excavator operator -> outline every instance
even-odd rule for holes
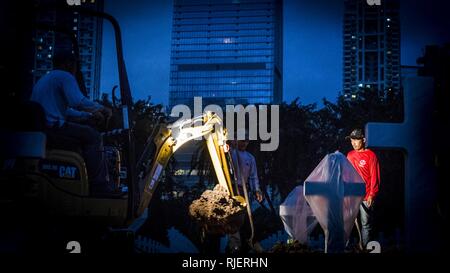
[[[48,73],[38,80],[32,91],[31,100],[41,105],[45,112],[46,126],[46,132],[57,136],[75,139],[81,144],[82,155],[86,163],[88,175],[90,182],[90,195],[105,194],[113,192],[113,186],[109,178],[107,167],[103,150],[103,145],[100,133],[92,127],[85,124],[73,122],[74,120],[81,121],[109,119],[113,113],[110,109],[90,100],[83,95],[74,76],[77,70],[77,61],[75,57],[71,52],[66,50],[66,51],[55,52],[53,59],[53,70]]]

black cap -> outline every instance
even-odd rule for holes
[[[346,136],[346,139],[363,139],[365,137],[364,134],[363,130],[361,129],[354,129],[350,134],[349,136]]]

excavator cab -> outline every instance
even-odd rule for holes
[[[133,209],[128,205],[133,203],[133,191],[112,196],[94,196],[90,193],[89,180],[86,169],[86,165],[81,153],[81,146],[77,139],[55,135],[50,131],[45,129],[45,120],[44,111],[39,104],[28,101],[16,106],[11,114],[18,117],[26,116],[26,118],[17,118],[12,126],[8,126],[1,131],[2,159],[3,167],[0,171],[0,180],[4,190],[1,198],[4,203],[24,203],[35,208],[37,213],[60,216],[78,221],[85,219],[110,226],[123,226],[128,219],[132,219]],[[58,6],[44,6],[36,7],[36,13],[51,11],[77,12],[84,15],[103,18],[112,23],[115,33],[120,85],[121,91],[123,122],[124,126],[119,130],[122,138],[127,140],[130,151],[129,162],[125,162],[132,167],[134,163],[134,152],[132,128],[129,128],[130,118],[127,114],[131,106],[131,94],[123,58],[120,28],[116,20],[108,14],[78,7],[68,7],[64,5]],[[63,33],[71,39],[75,56],[79,55],[77,40],[72,32],[55,25],[47,25],[35,24],[36,30]],[[79,70],[76,77],[79,84],[81,91],[85,90],[82,75]],[[119,150],[115,147],[107,147],[107,151],[119,157]],[[133,189],[134,177],[131,169],[128,188]],[[115,169],[119,166],[111,166],[111,169]]]

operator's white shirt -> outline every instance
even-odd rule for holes
[[[70,73],[62,70],[53,70],[41,78],[35,85],[32,92],[31,100],[40,104],[44,108],[47,126],[53,126],[56,124],[63,125],[66,119],[67,115],[73,115],[80,110],[98,110],[103,107],[99,104],[91,101],[83,95],[74,76]]]
[[[237,167],[238,161],[240,164],[240,172],[244,180],[247,181],[253,191],[260,191],[259,178],[258,180],[256,161],[253,155],[246,151],[241,151],[237,149],[231,149],[231,153],[235,169]],[[238,177],[238,185],[242,185],[241,181]],[[239,156],[239,161],[238,160]]]

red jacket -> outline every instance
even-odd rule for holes
[[[379,190],[380,180],[380,173],[378,160],[374,152],[368,149],[364,149],[366,150],[360,152],[353,150],[348,153],[347,158],[351,163],[363,179],[366,184],[366,195],[364,198],[366,201],[369,196],[376,197]]]

